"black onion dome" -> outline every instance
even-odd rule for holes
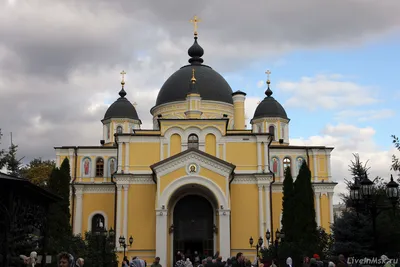
[[[136,120],[140,120],[138,116],[137,112],[135,108],[130,101],[126,98],[125,99],[126,93],[123,87],[119,93],[120,97],[108,108],[106,112],[103,120],[105,120],[113,118],[124,118]]]
[[[207,65],[203,65],[203,59],[201,58],[204,54],[204,50],[197,42],[197,36],[195,36],[193,45],[187,50],[190,57],[189,62],[191,64],[182,67],[168,78],[160,90],[156,102],[156,106],[157,106],[167,103],[178,101],[185,101],[189,88],[189,82],[192,76],[192,70],[195,69],[196,81],[196,89],[204,101],[205,100],[209,100],[233,104],[232,93],[232,89],[225,79],[217,72]]]
[[[256,109],[252,120],[269,117],[276,117],[285,119],[289,119],[285,110],[279,102],[272,97],[273,93],[268,84],[268,88],[265,93],[266,97],[259,104]]]

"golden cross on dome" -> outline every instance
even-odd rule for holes
[[[270,76],[271,72],[272,71],[268,70],[264,73],[267,74],[267,80],[269,81],[270,80]]]
[[[122,71],[120,72],[122,73],[120,73],[122,77],[121,81],[121,85],[124,86],[125,82],[124,78],[126,73],[124,70]]]
[[[201,22],[201,18],[200,20],[196,15],[193,17],[194,18],[189,21],[192,23],[193,23],[194,29],[194,35],[197,35],[198,23]]]

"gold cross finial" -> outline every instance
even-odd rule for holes
[[[124,70],[122,71],[120,72],[122,73],[120,73],[122,77],[121,84],[123,87],[125,83],[125,82],[124,78],[126,73]]]
[[[189,21],[192,23],[193,23],[194,29],[194,35],[196,35],[197,36],[198,22],[201,22],[201,18],[200,20],[196,15],[193,17],[194,18]]]
[[[194,83],[196,82],[195,74],[195,70],[193,67],[192,71],[192,75],[191,82]]]
[[[268,70],[265,72],[267,75],[267,84],[270,84],[270,76],[271,72],[272,71]]]

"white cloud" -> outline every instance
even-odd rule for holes
[[[331,74],[329,75],[318,75],[314,77],[302,77],[300,81],[294,82],[284,81],[278,83],[277,87],[284,93],[290,94],[290,98],[285,102],[285,107],[300,107],[314,110],[318,108],[329,109],[336,109],[348,106],[360,106],[375,103],[379,101],[375,96],[375,92],[374,88],[360,85],[350,81],[346,81],[342,75],[338,74]]]
[[[394,110],[388,109],[384,109],[380,110],[344,110],[339,112],[335,114],[335,119],[339,121],[353,120],[355,119],[360,122],[366,122],[376,120],[385,119],[393,117],[396,114]]]
[[[245,108],[245,112],[246,122],[247,128],[251,129],[250,121],[253,117],[255,110],[261,100],[259,97],[246,97]]]
[[[318,146],[322,145],[335,147],[332,153],[331,163],[332,175],[333,180],[339,183],[335,190],[335,195],[334,199],[335,203],[340,201],[338,194],[346,191],[344,179],[350,180],[351,176],[348,170],[350,161],[354,159],[353,153],[358,153],[364,162],[368,161],[368,166],[370,166],[370,176],[373,177],[379,176],[388,179],[390,175],[391,158],[393,154],[400,154],[394,147],[387,150],[382,148],[375,143],[373,139],[375,134],[375,129],[370,127],[360,128],[353,125],[345,124],[338,124],[336,125],[327,125],[322,131],[322,135],[317,135],[306,138],[294,138],[289,141],[293,145],[314,145]],[[388,138],[388,145],[392,141]]]
[[[257,82],[257,88],[261,88],[264,87],[265,83],[265,81],[261,80]]]

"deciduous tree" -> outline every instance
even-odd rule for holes
[[[22,176],[28,179],[33,183],[40,186],[46,186],[48,183],[50,176],[52,172],[55,167],[55,162],[52,160],[42,160],[42,158],[34,158],[29,164],[22,168]]]

